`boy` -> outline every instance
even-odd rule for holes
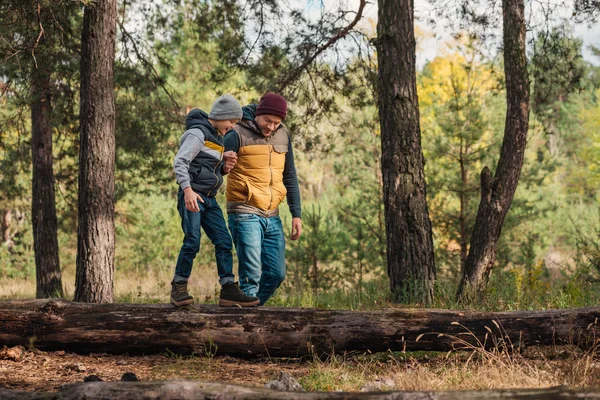
[[[181,215],[184,238],[177,262],[171,290],[171,303],[176,306],[184,306],[193,303],[193,297],[189,295],[187,285],[192,268],[193,260],[200,249],[201,227],[214,245],[221,290],[219,300],[219,306],[255,306],[260,303],[257,297],[247,296],[241,291],[232,271],[232,241],[221,210],[214,197],[223,181],[223,175],[228,173],[236,163],[237,157],[233,151],[223,152],[223,135],[235,126],[242,116],[241,106],[232,95],[222,95],[213,104],[209,115],[199,109],[193,109],[186,117],[186,130],[180,140],[180,148],[175,158],[174,169],[179,188],[178,195],[178,210]]]

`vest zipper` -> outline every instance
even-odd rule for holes
[[[223,157],[223,153],[221,150],[219,160],[215,166],[213,170],[213,175],[214,175],[216,179],[216,183],[215,184],[208,193],[207,197],[208,196],[209,198],[211,194],[214,189],[219,183],[219,179],[216,174],[216,170],[220,163]]]

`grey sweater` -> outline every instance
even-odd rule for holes
[[[180,139],[180,147],[174,161],[174,170],[177,182],[182,190],[191,186],[194,191],[209,196],[214,196],[223,181],[222,159],[223,147],[223,137],[217,133],[208,121],[208,114],[198,109],[194,109],[186,116],[186,130]]]

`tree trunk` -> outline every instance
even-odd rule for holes
[[[9,250],[12,246],[11,223],[12,225],[12,210],[8,208],[1,210],[1,218],[0,222],[1,230],[0,228],[1,238],[2,244],[6,245]]]
[[[316,298],[318,294],[319,283],[318,270],[318,261],[316,253],[317,249],[313,247],[312,256],[312,276],[313,296]]]
[[[507,103],[504,138],[498,165],[493,180],[490,171],[486,166],[481,173],[481,198],[474,228],[469,252],[457,294],[459,300],[467,301],[485,288],[496,257],[497,244],[505,217],[509,210],[516,190],[524,158],[527,137],[529,114],[529,87],[525,43],[526,30],[523,0],[503,0],[504,61]]]
[[[31,77],[32,157],[33,170],[32,179],[32,218],[36,273],[36,298],[62,297],[63,295],[57,235],[57,219],[55,201],[55,191],[53,169],[52,138],[52,128],[51,79],[49,66],[44,64],[49,61],[38,53],[39,65],[33,69]]]
[[[574,388],[563,386],[538,389],[498,389],[459,391],[406,391],[384,392],[290,392],[254,387],[215,382],[193,381],[175,381],[129,382],[93,382],[72,384],[60,388],[58,392],[24,392],[0,389],[0,397],[5,400],[101,400],[110,399],[183,400],[210,399],[231,400],[246,399],[250,400],[265,399],[347,399],[390,400],[460,400],[491,399],[540,400],[563,399],[600,399],[600,390],[595,388]]]
[[[454,311],[430,309],[391,309],[367,312],[265,307],[250,309],[226,308],[206,305],[178,308],[165,304],[142,305],[138,304],[95,304],[75,303],[62,300],[44,301],[43,300],[0,302],[0,346],[30,345],[32,341],[37,349],[70,351],[78,353],[114,353],[148,354],[169,351],[180,354],[205,354],[209,352],[240,357],[296,357],[312,355],[340,354],[347,351],[381,352],[392,351],[447,351],[453,349],[472,350],[499,347],[514,350],[527,345],[554,345],[574,343],[583,346],[595,345],[600,333],[599,325],[600,307],[560,310],[501,312]]]
[[[79,168],[78,247],[77,259],[75,301],[96,303],[112,302],[114,298],[113,287],[115,235],[114,230],[114,182],[115,136],[114,67],[116,28],[116,0],[98,0],[85,6],[83,27],[81,65],[81,100],[80,119],[81,123]]]
[[[459,160],[461,175],[461,186],[459,190],[460,210],[459,216],[460,242],[460,251],[461,273],[464,269],[468,252],[467,225],[467,216],[469,199],[468,194],[469,190],[468,185],[468,172],[465,165],[465,160],[468,156],[467,151],[467,146],[463,145],[463,141],[461,138]]]
[[[387,261],[392,293],[397,301],[421,301],[428,304],[432,301],[435,272],[432,230],[427,208],[423,155],[421,145],[418,100],[416,90],[415,44],[414,31],[414,8],[412,0],[378,0],[378,61],[379,69],[378,92],[379,112],[381,128],[383,191],[387,240]]]

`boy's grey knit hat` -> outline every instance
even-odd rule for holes
[[[215,120],[223,120],[242,119],[242,111],[240,103],[230,94],[225,94],[216,99],[214,103],[212,104],[211,111],[208,118]]]

